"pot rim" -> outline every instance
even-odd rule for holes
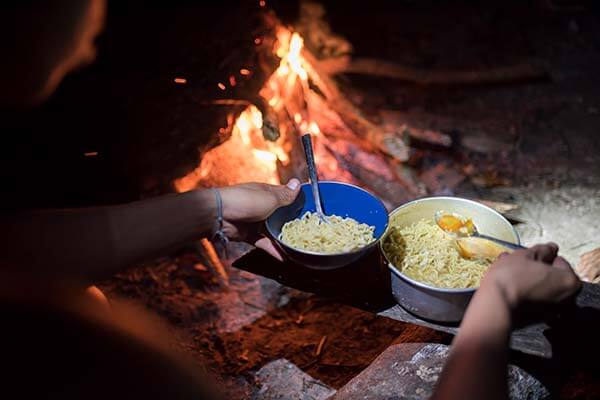
[[[413,200],[396,208],[389,213],[388,227],[381,237],[379,244],[381,253],[385,259],[389,270],[399,278],[417,287],[431,291],[452,294],[466,294],[473,293],[479,288],[443,288],[434,286],[412,279],[400,271],[389,259],[383,249],[383,242],[385,239],[391,226],[390,222],[394,214],[400,210],[414,204],[427,200],[435,199],[448,200],[457,200],[473,204],[486,209],[499,217],[510,226],[517,240],[517,244],[521,244],[520,236],[512,224],[503,216],[495,210],[483,204],[476,201],[460,197],[446,196],[429,196]]]

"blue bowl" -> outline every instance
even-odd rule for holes
[[[334,181],[321,181],[319,185],[325,215],[334,215],[353,218],[360,223],[364,223],[375,227],[374,233],[375,241],[364,247],[351,252],[331,254],[324,254],[296,249],[285,244],[279,238],[283,224],[302,216],[308,211],[316,212],[310,184],[306,183],[301,186],[300,194],[292,204],[278,209],[265,221],[267,230],[280,249],[292,260],[298,263],[314,269],[334,269],[351,264],[372,251],[377,245],[387,228],[388,224],[388,213],[383,203],[377,197],[365,190],[353,185]]]

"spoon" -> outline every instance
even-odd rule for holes
[[[321,222],[326,223],[330,223],[325,217],[322,206],[318,181],[317,173],[310,134],[304,134],[302,137],[302,142],[306,158],[310,181],[314,200],[317,214]]]
[[[460,253],[465,258],[471,259],[484,258],[495,258],[504,252],[526,248],[523,246],[505,241],[497,238],[479,233],[476,226],[471,219],[467,219],[457,214],[452,214],[442,211],[437,211],[434,216],[436,224],[446,233],[456,238]]]

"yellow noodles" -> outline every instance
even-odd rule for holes
[[[300,218],[288,222],[283,226],[279,239],[288,245],[296,249],[328,254],[348,252],[358,249],[367,245],[375,240],[373,234],[375,227],[360,223],[351,218],[344,218],[334,215],[325,217],[329,223],[322,223],[316,213],[308,212]]]
[[[406,275],[413,279],[433,286],[447,288],[475,288],[479,286],[480,281],[490,264],[491,260],[468,260],[461,257],[454,241],[432,222],[422,220],[404,228],[392,227],[383,244],[384,251],[392,263]]]

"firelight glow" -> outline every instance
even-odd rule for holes
[[[203,156],[200,166],[190,173],[174,182],[176,190],[180,192],[190,190],[200,185],[213,185],[216,179],[219,184],[230,184],[258,180],[273,184],[279,184],[278,164],[285,166],[290,162],[289,153],[291,149],[287,135],[294,134],[285,123],[278,125],[280,136],[276,141],[268,141],[264,138],[262,130],[264,122],[262,112],[254,105],[248,105],[235,121],[227,124],[231,129],[231,137],[221,145],[212,149]],[[304,117],[295,106],[299,101],[303,102],[302,96],[308,85],[308,71],[310,67],[302,55],[304,44],[301,35],[284,28],[278,28],[274,51],[280,60],[278,67],[265,83],[259,94],[274,112],[291,115],[297,131],[308,132],[317,137],[322,134],[318,123],[308,117]],[[332,170],[337,169],[337,162],[328,158],[327,167]],[[242,67],[238,72],[243,76],[249,76],[251,71]],[[224,158],[235,167],[221,168]],[[319,152],[320,147],[317,142],[315,149],[316,158],[321,159]],[[218,82],[219,89],[226,90],[225,84]]]

